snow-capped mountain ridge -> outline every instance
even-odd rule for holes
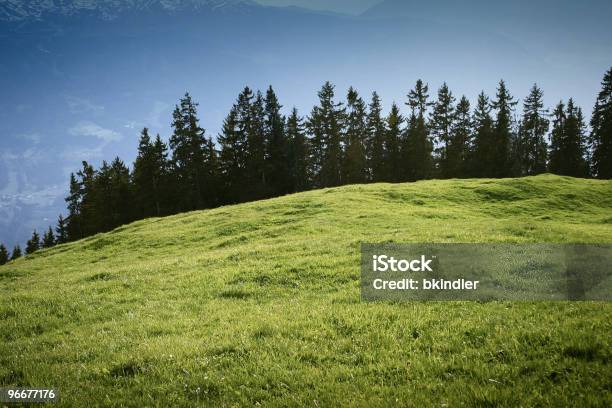
[[[66,16],[76,16],[81,13],[96,14],[103,19],[112,19],[126,12],[136,11],[159,10],[167,12],[220,10],[238,8],[246,5],[252,6],[257,4],[250,0],[30,0],[0,0],[0,21],[13,21],[42,20],[47,15],[52,14]]]

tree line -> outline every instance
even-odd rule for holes
[[[382,182],[407,182],[433,178],[495,178],[537,175],[545,172],[576,177],[612,178],[612,68],[606,72],[594,108],[588,132],[582,111],[571,98],[559,102],[551,112],[544,107],[542,90],[535,84],[523,102],[521,111],[517,112],[517,102],[501,79],[494,97],[479,93],[474,108],[464,95],[457,99],[445,82],[434,97],[430,98],[428,85],[419,79],[407,95],[405,114],[395,102],[387,114],[383,114],[381,97],[374,91],[367,103],[354,88],[349,88],[345,101],[337,101],[334,85],[327,81],[318,93],[319,101],[306,118],[301,117],[294,107],[286,117],[272,86],[264,93],[246,87],[238,96],[223,123],[222,130],[214,142],[200,125],[197,104],[187,92],[172,113],[172,134],[166,144],[158,133],[154,138],[145,127],[140,134],[138,153],[131,169],[118,157],[109,163],[104,160],[98,170],[84,160],[81,170],[71,175],[66,218],[60,215],[55,228],[50,228],[40,237],[36,230],[26,245],[25,253],[107,231],[135,220],[268,198],[313,189],[359,183]],[[0,244],[0,264],[21,256],[21,248],[17,245],[10,256],[6,248]]]

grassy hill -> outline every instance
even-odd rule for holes
[[[431,406],[549,405],[610,406],[612,381],[611,358],[612,305],[604,302],[457,302],[361,303],[359,296],[359,242],[555,242],[612,243],[612,182],[544,176],[520,179],[427,181],[409,184],[375,184],[319,190],[269,200],[136,222],[108,233],[49,249],[0,267],[0,385],[55,386],[61,391],[61,405],[120,406],[262,405],[283,406]]]

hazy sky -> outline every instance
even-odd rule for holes
[[[321,10],[325,10],[343,13],[358,14],[375,4],[380,2],[382,0],[255,0],[259,3],[264,5],[279,6],[296,6],[313,9]]]

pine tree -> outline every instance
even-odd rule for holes
[[[366,155],[368,164],[369,174],[368,179],[374,182],[384,181],[387,176],[385,167],[386,167],[385,137],[386,137],[385,121],[382,116],[381,100],[377,93],[373,91],[371,101],[368,107],[367,126],[367,146]]]
[[[68,230],[66,222],[61,213],[58,217],[57,225],[55,229],[56,243],[58,244],[62,244],[68,242]]]
[[[344,119],[345,111],[341,103],[334,102],[334,87],[330,82],[326,82],[318,93],[319,99],[319,106],[314,107],[307,124],[309,131],[312,135],[311,142],[312,147],[311,156],[312,171],[314,175],[314,185],[319,188],[326,187],[337,186],[342,184],[341,166],[343,151],[341,141],[344,124]]]
[[[134,220],[133,209],[133,196],[130,181],[130,173],[128,168],[120,158],[116,157],[110,165],[110,196],[108,197],[111,208],[111,224],[109,230],[118,226],[126,224]]]
[[[219,153],[211,137],[207,137],[205,141],[204,151],[205,157],[205,164],[204,175],[208,193],[206,201],[208,207],[215,207],[221,204],[221,184],[220,179],[221,175],[221,171],[219,159]],[[167,176],[162,177],[161,186],[163,206],[167,208],[169,207],[167,198],[172,195],[172,184]],[[154,146],[156,151],[157,157],[161,157],[165,147],[161,142],[158,135]]]
[[[381,177],[378,181],[394,182],[398,182],[402,180],[402,173],[400,149],[402,138],[402,128],[404,120],[396,103],[394,102],[386,119],[386,125],[384,141],[385,146],[384,165]]]
[[[83,160],[81,170],[77,172],[77,184],[78,208],[79,210],[78,215],[81,231],[81,236],[76,239],[99,232],[98,225],[98,214],[96,206],[95,193],[95,185],[97,173],[92,165]]]
[[[547,146],[545,138],[549,128],[549,120],[546,118],[548,111],[544,109],[543,96],[542,90],[534,83],[529,95],[524,101],[523,112],[518,134],[518,144],[517,149],[519,165],[519,175],[534,175],[546,172],[547,152]]]
[[[452,93],[445,82],[438,91],[438,98],[433,106],[433,110],[430,121],[430,127],[433,139],[438,146],[435,150],[439,168],[438,168],[440,177],[445,178],[453,177],[454,170],[449,160],[449,147],[451,143],[451,132],[454,124],[455,114],[455,99]]]
[[[588,163],[586,159],[586,144],[585,127],[581,109],[575,106],[572,98],[570,98],[565,109],[562,102],[559,103],[553,113],[553,126],[551,134],[549,171],[556,174],[577,177],[587,177],[589,174]]]
[[[369,172],[367,168],[366,153],[367,128],[366,107],[364,101],[359,96],[357,92],[351,87],[348,92],[347,98],[346,127],[344,139],[345,153],[342,162],[342,176],[343,184],[349,184],[364,183],[367,181]]]
[[[81,215],[82,187],[78,181],[74,173],[70,173],[69,195],[64,199],[67,203],[68,214],[66,230],[67,230],[69,240],[75,240],[84,237],[82,228]]]
[[[56,244],[56,240],[52,229],[50,225],[48,229],[46,232],[43,236],[42,245],[43,248],[49,248],[55,245]]]
[[[41,245],[40,238],[39,234],[34,230],[30,240],[27,241],[26,249],[25,250],[26,254],[31,254],[35,252],[40,249]]]
[[[11,260],[15,260],[21,257],[22,255],[22,251],[19,245],[15,245],[12,252],[11,259]]]
[[[493,131],[493,142],[491,148],[492,167],[488,169],[491,177],[501,178],[502,177],[508,177],[512,175],[512,144],[514,140],[512,125],[514,107],[517,103],[508,91],[504,81],[500,80],[497,90],[496,100],[490,104],[497,112],[496,118]]]
[[[265,103],[265,133],[267,152],[266,156],[268,179],[271,195],[276,196],[286,194],[291,191],[291,182],[288,159],[289,147],[285,132],[285,121],[280,112],[282,107],[271,85],[266,92]]]
[[[469,161],[473,146],[473,127],[470,108],[470,101],[463,95],[456,107],[450,133],[450,138],[446,154],[446,163],[445,167],[449,177],[465,178],[469,176]]]
[[[308,141],[305,136],[304,130],[304,126],[296,108],[293,108],[292,112],[287,121],[287,136],[289,144],[289,152],[288,156],[290,180],[291,180],[291,192],[298,192],[307,190],[310,186],[310,178],[308,160],[309,154]]]
[[[612,178],[612,67],[606,73],[601,84],[602,88],[597,98],[590,123],[591,127],[590,141],[592,152],[592,166],[594,175],[599,178],[604,179],[608,179]]]
[[[408,121],[408,128],[405,134],[402,149],[403,181],[414,181],[428,178],[433,175],[433,145],[425,119],[426,110],[432,104],[428,102],[428,86],[419,79],[414,89],[409,92],[407,105],[411,107],[411,115]]]
[[[548,170],[552,173],[560,174],[563,170],[565,158],[566,145],[565,138],[565,123],[566,119],[565,110],[565,106],[561,100],[556,106],[553,112],[552,128],[550,136],[549,155]]]
[[[243,190],[244,195],[241,201],[251,201],[269,197],[271,193],[271,189],[267,177],[266,145],[265,116],[265,103],[263,95],[258,91],[255,95],[252,101],[247,102],[243,107],[240,100],[238,104],[239,112],[242,112],[241,117],[244,122],[243,130],[246,134],[247,145],[246,156],[246,184]]]
[[[246,182],[247,134],[242,130],[243,121],[239,114],[237,104],[235,104],[230,111],[223,123],[222,130],[217,139],[220,146],[220,156],[219,165],[223,183],[223,194],[222,202],[229,203],[234,203],[242,201],[244,186]]]
[[[471,175],[477,177],[494,177],[496,166],[494,152],[494,124],[491,115],[491,108],[489,99],[482,91],[478,97],[477,104],[473,117],[473,123],[475,135],[474,138],[474,145],[470,156],[468,168]]]
[[[173,112],[173,133],[170,139],[170,147],[172,151],[172,160],[175,182],[177,186],[176,201],[179,210],[191,210],[203,208],[209,200],[205,177],[206,169],[206,157],[204,151],[206,141],[204,129],[200,127],[197,112],[198,103],[194,102],[190,94],[186,93]]]
[[[169,169],[169,165],[167,157],[167,147],[158,134],[155,141],[151,141],[147,128],[144,128],[141,133],[139,144],[137,157],[134,163],[134,168],[132,176],[132,181],[134,188],[135,202],[138,209],[138,218],[145,218],[155,216],[161,216],[169,213],[168,202],[164,197],[169,194],[167,181]]]
[[[6,248],[3,244],[0,244],[0,265],[2,265],[6,264],[9,260],[9,254]]]

